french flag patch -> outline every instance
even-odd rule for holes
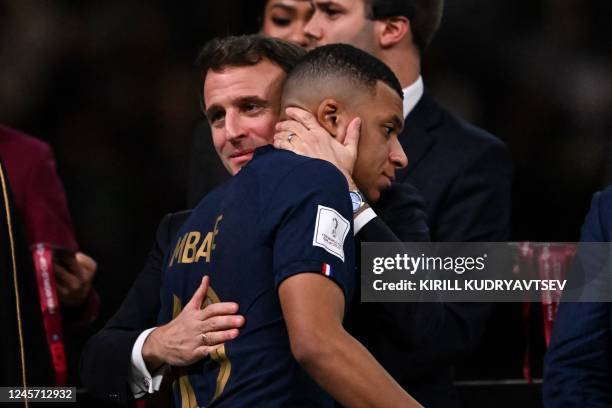
[[[331,277],[332,275],[332,269],[331,265],[327,264],[328,263],[323,263],[322,268],[322,273],[326,276]]]

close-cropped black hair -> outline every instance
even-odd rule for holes
[[[199,53],[195,63],[200,72],[200,102],[203,108],[203,87],[208,70],[219,71],[227,67],[234,67],[253,66],[265,59],[277,65],[286,72],[290,71],[305,54],[304,48],[287,41],[268,37],[257,34],[239,36],[230,36],[213,39],[206,43]]]
[[[367,14],[369,19],[382,19],[397,16],[405,16],[410,20],[410,24],[413,41],[421,53],[428,47],[439,27],[443,12],[444,4],[444,0],[364,0]]]
[[[357,86],[362,86],[373,89],[379,80],[391,87],[403,100],[403,92],[399,81],[390,68],[380,60],[364,51],[347,44],[332,44],[319,47],[309,52],[290,72],[285,84],[309,84],[318,81],[332,80],[339,77],[346,78]]]

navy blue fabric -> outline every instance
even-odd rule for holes
[[[193,211],[181,228],[166,254],[164,264],[159,323],[164,324],[173,318],[173,296],[178,297],[181,308],[189,301],[205,274],[211,278],[211,286],[221,301],[234,301],[240,304],[240,312],[247,320],[238,338],[225,344],[225,353],[231,365],[229,379],[222,393],[213,401],[220,369],[219,363],[208,358],[189,368],[189,380],[195,392],[198,404],[204,406],[324,406],[333,404],[332,400],[302,369],[291,354],[289,340],[278,297],[277,290],[282,281],[296,274],[307,272],[321,273],[323,264],[331,265],[330,277],[341,287],[348,301],[355,282],[353,234],[351,224],[352,212],[345,179],[338,170],[329,163],[300,156],[268,146],[257,149],[252,161],[230,180],[206,196]],[[312,243],[319,206],[325,206],[338,212],[349,223],[343,245],[345,260]],[[200,234],[199,247],[207,233],[213,230],[217,230],[209,263],[203,255],[196,262],[179,263],[186,257],[174,256],[178,241],[195,230]],[[186,255],[191,257],[196,249]],[[180,400],[177,386],[176,397]]]
[[[544,403],[546,407],[612,407],[612,379],[611,375],[612,317],[610,303],[583,302],[585,303],[561,303],[557,315],[550,347],[545,357],[545,366],[543,390]],[[581,242],[609,242],[612,231],[612,186],[594,196],[591,207],[581,231]]]

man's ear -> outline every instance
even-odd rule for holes
[[[319,105],[316,111],[316,118],[319,123],[332,137],[336,138],[339,142],[343,143],[346,135],[346,132],[349,122],[347,118],[346,110],[343,104],[335,99],[328,98],[322,101]]]
[[[380,47],[384,49],[389,48],[403,41],[407,38],[411,41],[410,20],[403,16],[394,16],[377,21],[378,24],[377,31]]]

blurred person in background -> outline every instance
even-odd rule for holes
[[[311,0],[267,0],[263,9],[263,13],[260,32],[265,35],[293,42],[303,47],[309,46],[311,42],[311,38],[306,35],[304,28],[312,16],[314,11],[314,7]]]
[[[255,2],[259,12],[260,33],[270,37],[282,39],[296,43],[303,47],[308,47],[312,45],[311,38],[304,33],[304,28],[315,11],[311,0],[262,0]],[[195,130],[190,151],[190,165],[187,198],[187,208],[193,208],[204,195],[222,181],[229,177],[217,159],[213,146],[210,142],[211,138],[210,127],[206,121],[202,121]]]
[[[548,408],[565,407],[612,407],[612,311],[610,303],[600,302],[561,302],[555,322],[551,344],[545,356],[543,392],[544,406]],[[581,242],[599,243],[612,241],[612,186],[595,194],[581,231]],[[609,256],[605,256],[608,275],[603,275],[604,281],[602,286],[607,296],[610,292]]]
[[[0,157],[4,162],[14,197],[16,213],[24,227],[25,240],[31,253],[33,274],[29,278],[38,285],[37,304],[42,312],[48,352],[52,359],[52,367],[47,384],[67,385],[76,383],[78,378],[76,369],[81,349],[87,336],[87,328],[94,322],[99,310],[99,297],[91,285],[97,269],[96,262],[88,256],[79,252],[63,186],[58,176],[52,151],[46,143],[10,128],[0,125]],[[48,273],[47,265],[52,263],[52,273]],[[28,297],[21,300],[32,303],[33,299]]]

